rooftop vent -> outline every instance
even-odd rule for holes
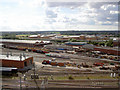
[[[9,57],[9,52],[7,52],[6,57]]]
[[[22,59],[22,54],[20,54],[20,62]]]
[[[12,56],[12,52],[9,52],[11,56]]]
[[[24,52],[23,51],[23,56],[26,60],[26,56]]]

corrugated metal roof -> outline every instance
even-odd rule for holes
[[[4,39],[0,39],[0,42],[14,42],[18,43],[16,42],[20,43],[18,42],[23,43],[31,43],[42,42],[39,40],[12,40]],[[50,41],[42,41],[45,43],[50,43]]]
[[[94,48],[99,48],[112,50],[120,51],[120,48],[119,47],[115,48],[114,46],[114,48],[108,47],[96,47]]]
[[[83,45],[88,43],[86,42],[67,42],[64,44],[76,45]]]
[[[91,44],[87,44],[83,46],[83,48],[90,49],[94,49],[95,46]]]

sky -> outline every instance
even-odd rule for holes
[[[54,31],[61,30],[59,31],[70,30],[77,30],[81,31],[92,30],[96,31],[99,30],[118,30],[118,15],[120,14],[118,10],[118,7],[120,7],[120,5],[118,5],[118,1],[120,0],[107,0],[104,2],[105,0],[97,0],[93,2],[92,0],[84,0],[0,0],[0,31],[48,31],[50,30]]]

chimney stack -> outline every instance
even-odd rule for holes
[[[22,59],[22,54],[20,54],[20,62]]]
[[[10,50],[10,54],[12,57],[12,52]]]
[[[23,56],[26,60],[26,56],[24,52],[23,51]]]
[[[9,52],[7,52],[6,56],[9,57]]]

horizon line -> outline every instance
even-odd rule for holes
[[[4,32],[57,32],[66,31],[70,32],[68,31],[73,31],[86,32],[90,31],[95,32],[104,31],[108,32],[106,31],[120,31],[120,30],[47,30],[39,31],[35,30],[37,31],[0,31],[1,33]]]

